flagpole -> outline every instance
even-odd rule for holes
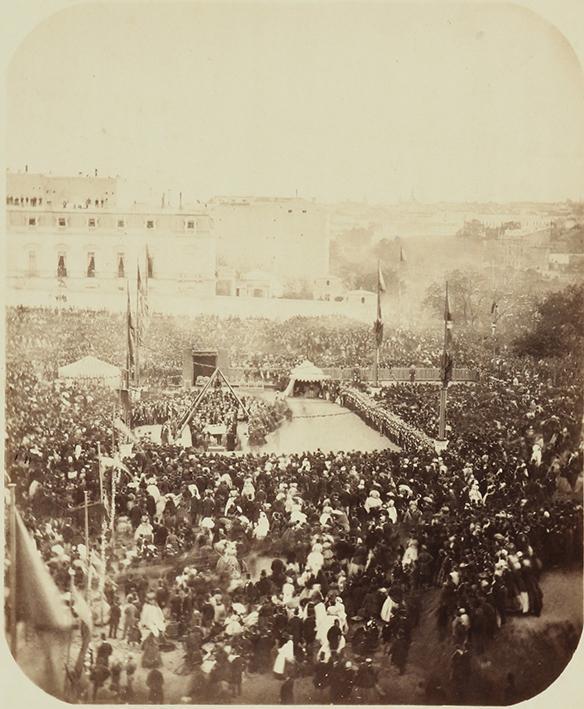
[[[89,525],[88,502],[88,491],[84,489],[84,514],[85,540],[87,564],[86,577],[86,601],[89,602],[90,588],[90,569],[91,563],[90,559],[89,536]]]
[[[112,407],[112,425],[111,448],[111,456],[113,459],[115,448],[115,430],[114,421],[116,417],[116,410],[115,403]]]
[[[75,698],[75,690],[73,678],[70,674],[69,666],[71,655],[71,651],[74,628],[73,624],[68,635],[67,651],[65,663],[64,693],[66,697],[69,692],[71,700]],[[69,589],[71,616],[75,619],[74,606],[74,585],[75,571],[71,566],[68,571],[69,575]]]
[[[438,439],[442,441],[446,440],[445,429],[446,431],[446,417],[447,395],[447,386],[443,383],[440,390],[440,401],[439,424],[439,430]]]
[[[101,450],[100,443],[98,440],[97,445],[98,464],[99,478],[100,501],[103,505],[103,474],[101,460]]]
[[[112,551],[115,547],[115,504],[116,486],[115,477],[116,469],[114,466],[112,469],[111,502],[111,537]]]
[[[112,551],[115,549],[115,528],[114,524],[115,514],[115,466],[112,467],[111,480],[111,490],[110,513],[110,526]],[[115,441],[115,429],[114,425],[115,409],[114,409],[112,421],[112,457],[115,461],[115,450],[116,446]]]
[[[17,639],[17,616],[16,593],[16,580],[17,576],[16,572],[17,568],[16,551],[16,498],[15,494],[16,486],[15,482],[8,485],[10,493],[10,528],[10,572],[9,576],[10,590],[10,613],[11,651],[14,659],[17,659],[18,644]]]
[[[398,323],[400,327],[402,323],[402,313],[401,290],[401,279],[398,270]]]
[[[376,387],[379,382],[379,364],[380,356],[379,337],[376,333],[376,344],[375,361],[374,376]],[[380,294],[380,260],[378,260],[377,279],[377,320],[380,320],[381,307]]]
[[[140,280],[139,264],[137,260],[136,296],[136,338],[135,347],[135,379],[134,377],[135,386],[139,386],[140,376],[140,360],[139,356],[140,344]]]
[[[128,392],[130,387],[131,367],[130,336],[130,326],[131,310],[130,306],[129,283],[129,279],[127,279],[127,301],[126,324],[126,389]]]
[[[101,624],[103,625],[104,615],[104,606],[103,599],[106,576],[106,533],[107,525],[105,515],[105,508],[102,514],[101,537],[100,549],[101,555],[101,573],[99,581],[99,591],[100,613]]]
[[[397,270],[398,292],[397,290],[398,310],[398,326],[402,327],[401,326],[402,322],[402,310],[401,287],[401,281],[402,259],[402,248],[400,245],[399,261],[399,265]]]
[[[443,360],[443,374],[440,392],[439,415],[439,428],[438,439],[442,441],[446,440],[446,418],[447,396],[447,390],[448,384],[446,378],[447,356],[448,324],[447,316],[445,311],[444,322]],[[446,282],[446,302],[448,305],[448,282]]]
[[[497,340],[496,329],[497,327],[496,320],[493,320],[491,328],[492,330],[492,341],[493,353],[493,357],[496,357],[497,349]]]
[[[492,343],[493,351],[493,357],[496,357],[497,351],[497,335],[498,311],[498,305],[494,296],[493,298],[492,314],[491,325]]]

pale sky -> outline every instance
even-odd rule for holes
[[[296,4],[150,4],[83,5],[55,14],[38,26],[19,47],[9,70],[7,88],[7,165],[12,169],[71,174],[94,172],[123,176],[133,183],[151,186],[157,196],[163,190],[182,190],[188,200],[228,194],[301,195],[327,201],[351,199],[387,202],[410,198],[413,189],[419,201],[556,200],[584,198],[584,79],[578,60],[564,36],[533,13],[510,5],[478,5]]]

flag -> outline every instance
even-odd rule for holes
[[[149,283],[149,279],[153,276],[153,261],[149,251],[148,245],[146,245],[146,265],[147,267],[145,277],[146,288],[146,292],[148,292]]]
[[[386,288],[383,276],[380,265],[378,262],[378,293],[385,293],[386,289]]]
[[[15,515],[15,555],[9,562],[15,565],[15,574],[14,586],[10,588],[10,600],[15,602],[17,619],[25,622],[28,628],[34,629],[36,636],[34,659],[28,666],[33,682],[49,694],[61,698],[64,693],[64,677],[61,669],[64,661],[67,645],[67,632],[71,631],[74,625],[74,618],[63,597],[56,585],[18,511],[14,509],[9,512]]]
[[[10,561],[16,565],[16,587],[9,592],[16,600],[17,618],[24,621],[30,626],[40,631],[68,631],[72,626],[72,616],[67,606],[21,518],[16,510],[16,556]]]
[[[406,257],[404,249],[400,245],[400,263],[406,263],[407,260]]]
[[[381,293],[385,293],[386,288],[379,261],[378,264],[377,293],[377,317],[373,325],[373,332],[375,336],[376,344],[377,348],[381,347],[383,339],[383,323],[381,309]]]
[[[445,328],[444,347],[442,358],[441,375],[443,384],[446,385],[452,380],[453,366],[453,360],[451,348],[452,344],[452,336],[453,320],[450,307],[448,287],[448,282],[446,284],[444,315]]]
[[[113,419],[113,427],[118,431],[126,436],[129,440],[136,443],[138,439],[130,428],[121,418],[118,417]]]
[[[100,557],[95,550],[91,550],[90,555],[90,564],[98,575],[102,575],[105,571],[105,566],[104,562]]]
[[[105,470],[112,468],[122,470],[129,473],[128,469],[120,460],[117,454],[113,457],[103,456],[102,459],[102,464]]]
[[[445,304],[444,315],[444,319],[447,329],[450,330],[452,329],[453,320],[451,311],[450,307],[448,287],[448,283],[446,283]]]
[[[137,328],[138,344],[143,346],[145,333],[148,325],[149,311],[147,287],[147,282],[142,281],[141,277],[139,263],[137,266],[137,296],[138,300],[137,305]]]
[[[491,308],[491,312],[492,320],[493,324],[497,322],[498,318],[498,305],[496,301],[493,301]]]
[[[128,386],[133,379],[135,374],[136,356],[135,347],[136,349],[136,334],[131,309],[129,289],[129,285],[128,283],[127,294],[127,370]]]
[[[383,340],[383,331],[384,327],[383,322],[379,317],[380,313],[378,313],[378,317],[375,321],[373,327],[373,332],[375,336],[376,342],[376,347],[381,347]]]
[[[89,630],[91,630],[93,626],[93,620],[91,611],[85,599],[78,589],[73,584],[71,602],[72,608],[76,616],[86,625]]]
[[[118,447],[119,451],[120,460],[127,458],[132,456],[133,448],[133,443],[131,442],[129,443],[119,443]],[[132,434],[133,438],[136,437]]]

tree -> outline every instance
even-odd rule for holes
[[[454,320],[470,327],[476,326],[488,300],[487,285],[486,278],[482,272],[469,269],[461,270],[457,269],[446,274],[445,279],[448,283],[450,304]],[[445,298],[445,283],[435,282],[428,287],[424,301],[424,306],[439,317],[443,317]]]
[[[549,293],[539,301],[536,307],[536,323],[533,329],[529,332],[516,338],[513,344],[516,352],[540,358],[569,355],[577,355],[582,352],[584,344],[584,284],[573,284],[561,291]]]

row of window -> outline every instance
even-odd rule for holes
[[[68,217],[61,216],[56,218],[56,226],[60,228],[66,228],[69,222]],[[91,229],[96,229],[100,221],[95,217],[89,217],[87,220],[87,227]],[[184,220],[184,226],[185,230],[192,231],[196,229],[196,220]],[[29,216],[27,223],[29,227],[35,227],[39,225],[40,221],[39,217],[33,216]],[[152,219],[147,219],[145,222],[145,228],[151,230],[156,228],[156,221]],[[124,229],[126,226],[126,220],[123,218],[118,218],[116,223],[118,229]]]
[[[68,271],[67,254],[64,252],[59,252],[57,256],[56,274],[59,279],[68,278]],[[28,255],[27,276],[32,277],[38,275],[37,260],[37,255],[35,250],[29,250]],[[96,257],[95,252],[88,252],[87,257],[86,278],[96,278]],[[118,278],[122,279],[126,277],[126,259],[124,253],[118,253],[116,260],[117,265],[116,270],[116,274]],[[149,278],[154,278],[153,258],[149,255],[148,257],[147,270]]]

